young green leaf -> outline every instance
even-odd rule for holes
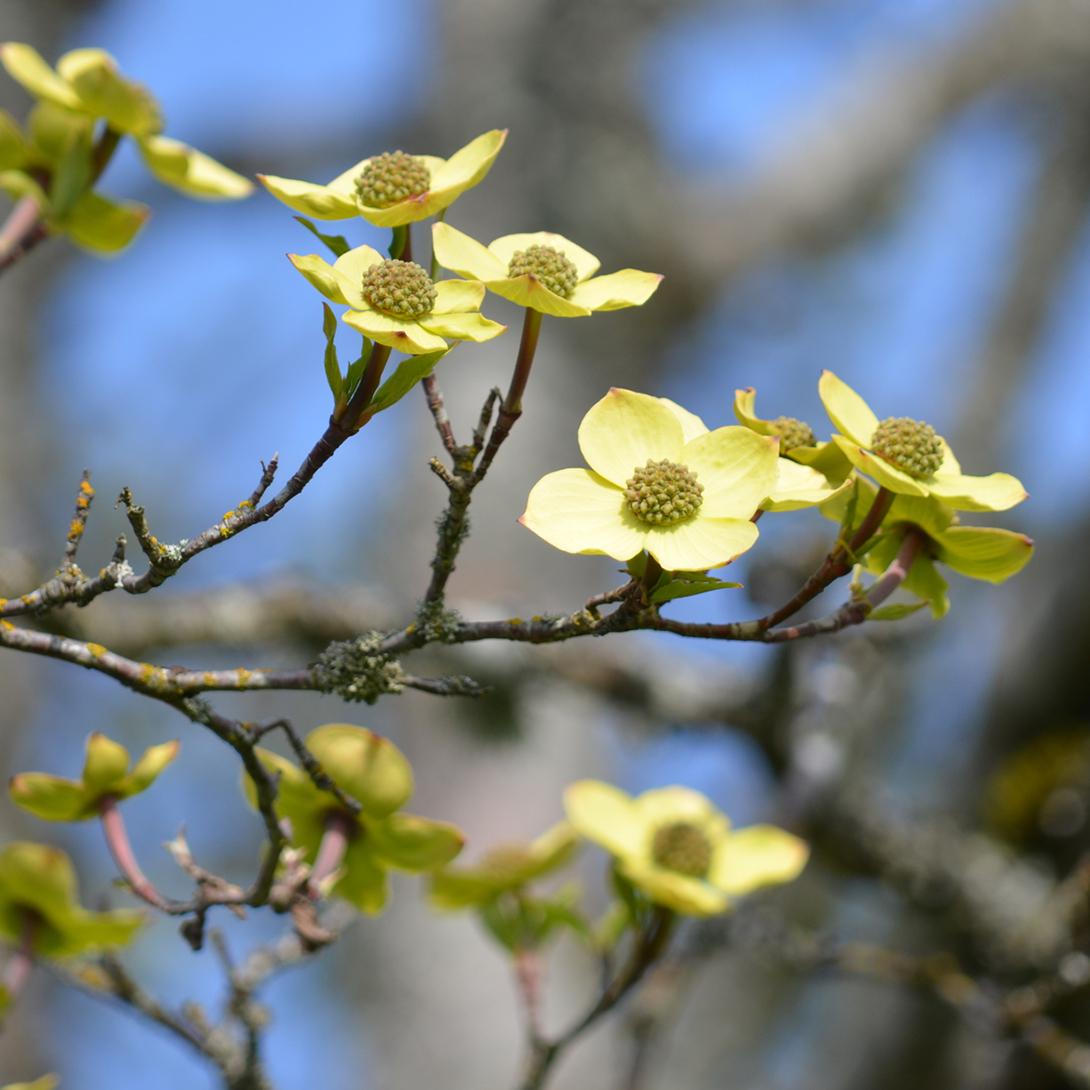
[[[706,593],[715,590],[740,588],[742,584],[734,582],[723,581],[706,573],[700,572],[678,572],[676,573],[665,573],[656,584],[650,598],[653,603],[660,604],[674,599]]]
[[[337,323],[336,318],[328,304],[323,303],[323,332],[327,340],[324,356],[324,365],[327,381],[335,400],[340,397],[344,386],[344,379],[341,372],[334,341]]]
[[[435,365],[446,353],[448,348],[440,351],[410,357],[402,362],[391,377],[380,386],[373,399],[371,405],[375,412],[382,411],[390,407],[407,394],[418,382],[429,374]]]
[[[869,613],[867,617],[868,620],[888,621],[896,621],[908,616],[928,605],[929,601],[925,600],[909,604],[905,603],[896,603],[878,608]]]
[[[346,253],[351,249],[350,245],[343,236],[334,236],[321,233],[313,223],[304,217],[295,215],[294,219],[305,227],[321,241],[338,257]]]

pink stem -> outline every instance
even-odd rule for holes
[[[908,531],[896,557],[866,595],[867,600],[872,607],[877,606],[894,592],[907,576],[914,562],[919,555],[927,539],[923,531],[917,528],[913,528]]]
[[[5,966],[2,982],[11,1000],[17,998],[29,977],[33,964],[33,943],[36,921],[34,913],[24,910],[24,924],[19,949]]]
[[[310,879],[310,897],[315,900],[319,895],[318,888],[321,883],[339,868],[343,860],[348,844],[358,831],[354,818],[345,812],[334,810],[327,815],[325,831],[320,844]]]
[[[163,908],[169,903],[143,873],[134,856],[123,820],[115,798],[107,795],[99,804],[101,822],[107,845],[118,869],[136,895],[154,907]]]

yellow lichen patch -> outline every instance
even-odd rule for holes
[[[107,648],[96,643],[89,643],[86,645],[89,653],[95,658],[99,658],[106,654],[108,650]]]
[[[12,622],[6,621],[0,621],[0,627],[6,630],[15,630],[15,626]]]
[[[237,676],[236,685],[237,688],[245,688],[247,684],[253,675],[252,671],[242,668],[241,668],[236,671]]]
[[[85,524],[78,518],[72,520],[68,533],[68,540],[71,541],[81,536],[85,528]]]

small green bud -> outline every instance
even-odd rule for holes
[[[527,275],[533,276],[556,295],[566,299],[571,295],[579,281],[578,271],[575,265],[564,253],[548,245],[533,244],[524,251],[516,251],[509,262],[508,276],[512,278]]]
[[[704,486],[698,482],[695,474],[685,466],[676,464],[664,459],[658,462],[649,459],[645,467],[638,467],[627,481],[624,493],[630,511],[641,521],[657,525],[670,525],[693,515],[701,505]]]
[[[936,473],[943,463],[943,450],[941,442],[931,425],[906,417],[884,419],[878,426],[872,439],[871,445],[874,452],[913,477],[922,478]]]
[[[433,310],[437,293],[432,281],[424,269],[414,262],[407,262],[396,259],[388,259],[368,270],[363,279],[362,292],[368,302],[374,309],[395,317],[412,319],[424,316]]]
[[[680,822],[662,826],[656,831],[652,845],[652,857],[658,865],[683,875],[696,878],[705,878],[710,867],[712,858],[712,845],[708,837],[697,827],[687,822]]]
[[[793,417],[780,416],[772,422],[772,426],[780,437],[780,455],[786,454],[795,449],[805,447],[816,447],[816,441],[814,433],[808,424]]]
[[[386,208],[412,197],[417,197],[427,193],[431,183],[431,172],[421,159],[405,154],[399,150],[392,153],[384,153],[371,159],[356,180],[356,189],[362,204],[372,207]]]

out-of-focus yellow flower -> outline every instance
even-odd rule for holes
[[[570,785],[563,796],[569,819],[580,833],[604,847],[616,859],[619,873],[654,903],[684,915],[705,917],[720,914],[732,907],[733,900],[760,887],[793,881],[805,866],[810,850],[805,842],[775,826],[759,825],[732,831],[729,819],[700,792],[678,786],[655,789],[633,798],[617,788],[597,780],[584,780]]]
[[[318,219],[337,220],[361,216],[377,226],[396,227],[424,219],[445,209],[465,191],[480,182],[489,171],[507,136],[507,130],[493,130],[475,139],[448,159],[431,156],[411,156],[398,151],[364,159],[325,185],[258,174],[259,179],[272,195],[294,210]]]
[[[12,778],[8,789],[13,802],[39,818],[55,821],[82,821],[100,816],[100,803],[108,797],[119,801],[146,790],[177,755],[179,743],[175,741],[149,747],[130,769],[130,756],[127,749],[96,731],[87,738],[84,769],[80,780],[71,780],[38,772],[20,773]]]
[[[433,283],[423,268],[415,263],[388,259],[369,246],[360,246],[340,256],[332,266],[318,255],[288,255],[294,266],[329,300],[352,308],[342,316],[345,322],[375,342],[415,355],[447,349],[446,339],[486,341],[504,332],[507,327],[484,318],[478,311],[486,290],[482,284],[470,281],[445,280]]]
[[[842,434],[833,436],[834,441],[857,469],[891,491],[903,496],[932,497],[951,508],[969,511],[1002,511],[1019,503],[1028,496],[1021,483],[1011,475],[997,472],[983,478],[964,475],[948,444],[928,424],[905,417],[880,421],[862,398],[830,371],[824,371],[819,384],[819,391],[830,418]]]
[[[471,280],[482,281],[489,290],[522,306],[559,317],[586,316],[595,311],[614,310],[646,303],[663,279],[661,275],[628,269],[602,276],[594,276],[600,265],[596,257],[562,236],[547,232],[512,234],[496,239],[487,247],[445,223],[436,223],[432,227],[434,252],[441,266]]]
[[[163,119],[157,102],[145,87],[122,76],[115,59],[103,49],[83,48],[71,51],[60,57],[55,71],[29,44],[10,42],[0,45],[0,60],[11,76],[41,102],[60,110],[93,119],[102,118],[113,132],[132,135],[149,170],[158,180],[188,195],[205,199],[235,199],[247,196],[254,188],[250,181],[188,145],[161,135]]]
[[[132,910],[93,912],[82,907],[78,902],[76,877],[68,856],[60,849],[32,842],[16,841],[6,845],[0,853],[0,936],[18,945],[22,941],[28,916],[34,919],[32,945],[35,953],[49,958],[66,958],[95,949],[126,944],[144,921],[143,914]]]
[[[347,724],[329,724],[312,731],[304,742],[340,788],[361,803],[361,812],[356,816],[345,810],[335,796],[317,787],[307,773],[285,758],[259,747],[256,752],[266,769],[279,775],[276,811],[292,823],[292,843],[305,850],[307,861],[315,861],[332,812],[352,829],[343,859],[343,874],[336,883],[335,893],[366,913],[375,914],[384,908],[388,894],[387,870],[391,867],[411,872],[431,870],[448,864],[462,848],[463,836],[453,825],[399,812],[413,792],[413,773],[403,754],[390,741],[363,728]],[[243,781],[250,803],[256,806],[256,793],[248,776]]]
[[[777,441],[736,425],[709,432],[697,418],[663,399],[615,387],[585,415],[579,429],[579,445],[591,469],[568,469],[548,474],[533,487],[521,523],[554,546],[571,553],[596,553],[627,561],[646,549],[665,570],[701,571],[724,565],[756,543],[758,532],[750,517],[775,489],[778,469]]]

